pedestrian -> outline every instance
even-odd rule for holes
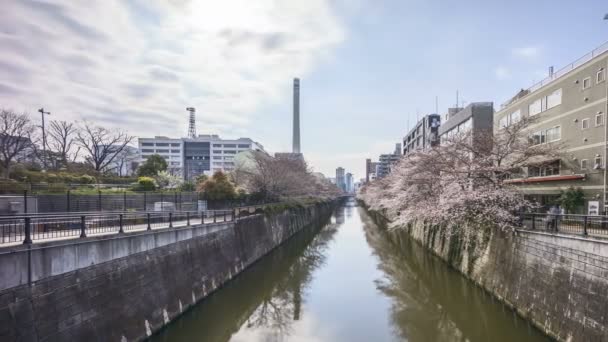
[[[548,214],[546,218],[546,230],[553,231],[557,230],[557,224],[558,216],[559,216],[561,212],[558,206],[557,205],[553,205],[549,210],[547,214]]]

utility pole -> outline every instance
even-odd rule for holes
[[[46,171],[46,161],[47,157],[46,152],[46,142],[45,125],[45,121],[44,117],[46,113],[46,115],[50,115],[52,113],[48,112],[45,112],[43,108],[41,108],[37,111],[41,113],[42,123],[42,132],[43,144],[42,142],[43,148],[43,170]]]

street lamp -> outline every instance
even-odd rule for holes
[[[43,108],[41,108],[37,111],[41,113],[42,122],[42,126],[43,148],[43,170],[46,170],[46,142],[45,125],[44,114],[48,115],[52,114],[49,112],[45,112]]]

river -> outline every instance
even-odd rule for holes
[[[319,227],[311,227],[298,234],[193,308],[152,338],[153,342],[187,341],[428,341],[549,341],[541,333],[439,259],[408,238],[399,239],[398,245],[389,238],[386,231],[376,226],[364,210],[352,201],[337,209],[329,222]]]

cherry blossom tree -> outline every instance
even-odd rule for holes
[[[419,151],[405,157],[397,164],[389,175],[368,185],[358,195],[371,209],[384,212],[392,221],[394,226],[403,226],[416,222],[434,225],[465,226],[471,224],[480,227],[498,226],[503,229],[513,228],[518,222],[517,211],[536,206],[526,198],[509,180],[521,177],[523,169],[529,165],[540,165],[552,162],[560,158],[561,145],[551,143],[539,144],[529,137],[529,127],[534,122],[528,118],[498,131],[495,135],[491,131],[457,134],[452,136],[439,146],[431,149]]]

